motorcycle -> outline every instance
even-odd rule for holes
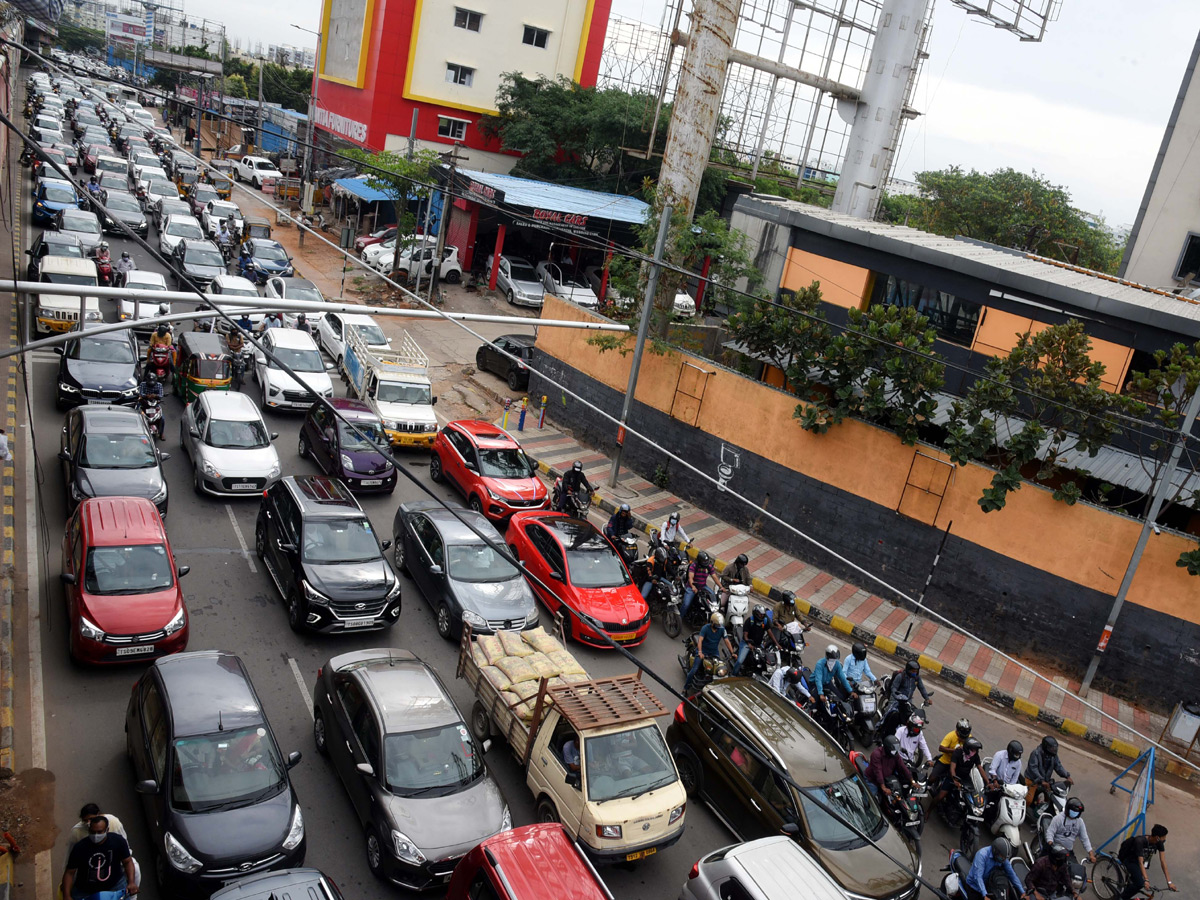
[[[636,539],[632,534],[627,532],[623,535],[613,538],[612,542],[628,568],[632,570],[634,564],[638,557],[638,544]]]
[[[591,495],[581,491],[570,492],[564,495],[562,487],[562,477],[557,477],[553,486],[551,500],[553,509],[563,511],[577,518],[585,519],[591,505]]]
[[[894,774],[887,779],[887,786],[891,794],[881,793],[879,800],[880,806],[885,815],[909,840],[919,855],[921,837],[925,823],[924,811],[917,798],[917,788],[902,784]],[[849,755],[851,761],[855,766],[864,782],[866,782],[869,759],[866,754],[853,749]]]
[[[950,900],[970,900],[970,895],[965,887],[971,864],[971,858],[956,849],[951,851],[948,865],[941,870],[947,873],[940,884],[942,895]],[[1028,867],[1022,858],[1017,854],[1009,861],[1021,883],[1016,885],[1011,884],[1003,868],[994,869],[987,879],[988,896],[1000,900],[1018,900],[1023,894],[1023,886],[1028,874]]]
[[[172,363],[173,347],[162,345],[156,345],[150,349],[148,366],[150,372],[158,378],[160,384],[166,384],[170,376]]]
[[[855,688],[857,696],[851,699],[852,717],[851,715],[852,730],[856,739],[865,746],[870,745],[882,719],[879,707],[879,684],[873,685],[864,677]]]
[[[653,616],[658,617],[665,633],[672,638],[677,638],[682,629],[682,619],[680,614],[682,592],[676,579],[666,575],[651,577],[648,559],[636,560],[632,568],[632,576],[635,584],[639,587],[649,581],[651,586],[646,599]]]
[[[769,681],[770,677],[778,667],[778,652],[773,647],[769,649],[757,646],[751,647],[739,671],[739,676],[753,678],[765,682]]]
[[[139,399],[139,408],[145,420],[148,430],[155,434],[160,442],[165,439],[165,420],[163,414],[161,397],[153,396],[144,396]]]
[[[978,845],[980,827],[983,823],[986,804],[983,779],[978,766],[970,771],[970,783],[956,783],[939,805],[939,809],[946,824],[960,833],[960,848],[965,855],[972,856]]]
[[[232,377],[231,386],[233,391],[240,391],[244,383],[246,374],[250,366],[250,352],[248,348],[243,347],[241,350],[233,354],[231,367],[232,371]]]
[[[1044,829],[1055,816],[1065,811],[1070,787],[1065,781],[1059,781],[1051,779],[1049,792],[1039,787],[1034,796],[1032,804],[1027,806],[1025,814],[1025,824],[1034,826],[1037,833],[1042,833]]]
[[[728,597],[725,606],[725,613],[728,627],[735,643],[740,642],[742,635],[745,620],[749,612],[749,601],[750,585],[734,584],[728,588]]]
[[[815,722],[823,728],[844,751],[848,752],[852,746],[851,739],[850,720],[841,702],[834,698],[816,696],[810,710]]]
[[[700,639],[698,633],[693,633],[683,640],[684,653],[677,657],[685,678],[685,693],[690,689],[694,694],[704,687],[715,679],[728,677],[732,666],[728,660],[720,657],[715,659],[706,656],[689,685],[686,681],[687,676],[695,662],[698,652]]]
[[[915,712],[928,722],[927,707],[936,693],[930,690],[929,699],[924,701],[920,706],[915,706],[910,699],[889,700],[882,714],[882,719],[876,730],[875,742],[881,742],[883,737],[889,734],[894,734],[901,724],[906,723]],[[878,698],[890,698],[894,674],[889,674],[879,679]]]
[[[708,586],[696,591],[692,601],[683,617],[685,625],[697,629],[709,622],[712,614],[719,611],[719,605],[716,596]]]
[[[108,287],[113,285],[113,268],[110,253],[106,250],[96,248],[88,254],[96,266],[100,286]]]

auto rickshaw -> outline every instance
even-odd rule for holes
[[[252,238],[271,238],[271,226],[269,222],[266,218],[259,216],[245,216],[241,233],[241,244]]]
[[[174,180],[177,187],[181,195],[186,195],[190,186],[198,182],[200,178],[200,174],[197,168],[178,167],[175,173]]]
[[[210,162],[211,170],[206,170],[206,180],[213,185],[220,198],[227,201],[231,199],[233,184],[233,164],[230,160],[215,159]]]
[[[177,342],[177,358],[174,374],[174,391],[185,403],[189,403],[199,394],[208,390],[228,391],[231,385],[232,371],[231,357],[225,339],[214,332],[184,332]]]

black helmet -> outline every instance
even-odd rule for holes
[[[792,684],[796,684],[800,682],[802,678],[802,674],[799,668],[793,667],[788,669],[784,676],[786,681]]]
[[[1084,811],[1085,807],[1082,801],[1077,797],[1072,797],[1068,798],[1066,805],[1067,812],[1076,812],[1081,815]]]
[[[914,674],[919,672],[921,667],[919,661],[915,659],[911,659],[906,662],[905,669],[906,673]]]
[[[883,738],[882,746],[886,755],[895,757],[900,750],[900,743],[897,737],[893,735],[888,735]]]
[[[622,503],[619,508],[619,513],[626,515],[631,515],[631,509],[629,503]]]
[[[766,609],[760,605],[756,605],[752,612],[752,618],[757,623],[762,623],[766,618]]]
[[[794,607],[795,603],[795,596],[793,592],[789,591],[785,591],[781,594],[780,601],[781,605],[790,608]]]
[[[711,562],[711,558],[706,551],[699,551],[696,557],[696,564],[703,566],[708,566]]]
[[[968,719],[962,718],[956,723],[955,730],[959,737],[964,740],[970,736],[971,732],[971,725]]]
[[[147,384],[154,385],[158,383],[158,379],[155,373],[151,372],[147,375]]]
[[[826,647],[825,654],[825,659],[834,660],[840,659],[840,649],[835,645],[831,644]]]
[[[1023,745],[1017,740],[1011,740],[1007,746],[1007,754],[1010,761],[1020,759],[1023,753]]]
[[[978,752],[982,750],[982,743],[977,738],[969,737],[964,741],[963,746],[964,750],[974,752]]]
[[[994,858],[1002,860],[1007,860],[1011,858],[1012,852],[1012,846],[1008,839],[1001,837],[997,837],[991,844],[992,853]]]
[[[852,646],[852,654],[854,658],[861,661],[866,658],[867,651],[865,645],[860,642],[855,642]]]
[[[655,548],[654,553],[654,558],[658,563],[662,564],[667,561],[667,553],[664,547],[660,546]]]
[[[130,259],[130,255],[128,251],[122,251],[121,256],[122,259]]]
[[[1066,847],[1059,843],[1055,842],[1050,846],[1048,854],[1053,864],[1060,865],[1066,861],[1070,856],[1070,852]]]
[[[907,725],[910,736],[916,736],[923,728],[925,724],[924,720],[919,714],[914,712],[908,719]]]
[[[578,472],[582,472],[583,468],[581,461],[577,460],[573,462],[572,467],[573,471]]]
[[[1042,739],[1040,747],[1044,754],[1052,756],[1057,756],[1058,752],[1058,740],[1052,736],[1047,735]]]
[[[164,324],[159,324],[156,332],[159,337],[163,337],[167,335],[167,326]]]
[[[302,312],[297,315],[297,321],[300,322],[306,321],[306,317],[304,313]]]
[[[735,560],[735,564],[739,566],[746,566],[748,563],[748,556],[744,553],[738,555]]]

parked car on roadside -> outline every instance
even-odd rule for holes
[[[561,299],[568,300],[586,308],[597,308],[599,300],[582,273],[578,274],[553,262],[544,261],[537,264],[536,271],[541,278],[545,292]]]
[[[537,463],[526,455],[518,441],[502,428],[483,420],[457,420],[449,423],[438,432],[431,449],[430,464],[430,478],[436,482],[446,480],[463,493],[470,507],[493,521],[502,522],[517,510],[540,509],[547,505],[547,491],[537,474]]]
[[[476,366],[478,370],[491,372],[505,380],[511,390],[520,391],[528,389],[529,375],[528,366],[532,359],[535,340],[535,336],[520,334],[509,334],[498,337],[491,342],[480,345],[476,354]]]
[[[247,155],[242,157],[235,163],[234,176],[236,180],[249,182],[256,188],[262,189],[264,179],[274,179],[283,178],[282,174],[270,160],[260,157]]]
[[[247,395],[236,391],[204,391],[186,406],[180,425],[180,445],[193,467],[193,486],[198,494],[256,496],[276,482],[281,475],[281,463],[273,442],[279,435],[269,431],[260,410]]]
[[[215,892],[209,900],[283,900],[306,897],[316,900],[345,900],[334,881],[316,868],[295,868],[275,871],[268,871],[235,880]]]
[[[516,257],[501,256],[496,279],[496,287],[506,298],[509,304],[537,307],[542,306],[545,289],[541,279],[534,266],[524,259]],[[490,281],[494,258],[489,257],[487,272]]]
[[[375,231],[367,235],[360,235],[355,240],[353,249],[357,253],[361,254],[364,249],[369,246],[386,240],[395,236],[397,232],[396,226],[392,225]]]

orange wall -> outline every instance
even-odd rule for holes
[[[645,353],[636,396],[639,401],[669,413],[675,398],[675,387],[685,360],[708,373],[695,427],[801,473],[895,511],[900,506],[916,452],[945,457],[932,447],[907,447],[891,432],[851,418],[820,436],[807,431],[792,417],[797,398],[692,356]],[[936,517],[931,522],[917,510],[932,510],[933,504],[905,501],[904,509],[934,527],[945,528],[951,520],[956,536],[1091,589],[1114,596],[1137,538],[1140,523],[1130,518],[1081,503],[1070,507],[1053,499],[1051,491],[1027,483],[1009,495],[1004,510],[984,514],[976,502],[992,478],[993,470],[973,463],[953,469]],[[1172,534],[1153,535],[1127,600],[1193,622],[1200,622],[1200,603],[1196,602],[1197,581],[1174,563],[1181,552],[1195,548],[1194,542]],[[588,346],[588,332],[540,327],[536,346],[622,393],[627,385],[631,357]],[[548,295],[541,314],[546,319],[594,320],[599,317]],[[730,417],[731,408],[748,414]]]
[[[781,289],[797,291],[807,288],[814,280],[820,282],[822,300],[846,308],[862,308],[869,293],[871,278],[870,270],[829,259],[794,248],[789,248],[781,281]]]

